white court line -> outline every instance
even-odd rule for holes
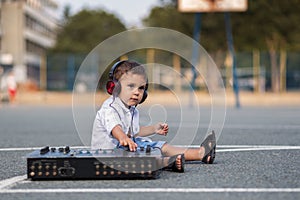
[[[27,175],[20,175],[22,176],[17,176],[3,180],[0,181],[0,191],[3,190],[3,189],[13,185],[17,183],[26,179],[27,177]]]
[[[214,192],[242,192],[260,193],[289,192],[300,192],[300,188],[134,188],[136,189],[128,188],[123,189],[121,188],[114,188],[104,189],[94,188],[81,189],[77,188],[61,189],[7,189],[10,187],[26,179],[28,175],[23,175],[10,178],[0,181],[0,193],[74,193],[81,193],[85,192],[96,193],[106,193],[115,192],[113,193],[122,192],[132,193],[153,192],[172,192],[176,193],[195,192],[193,193],[201,192],[205,192],[209,193]],[[218,149],[217,152],[225,152],[244,151],[267,150],[299,150],[300,146],[291,146],[269,145],[220,145],[217,147],[224,148],[230,148],[228,149]],[[28,147],[26,148],[1,148],[0,151],[15,151],[34,150],[42,148],[40,147]],[[194,145],[182,146],[180,147],[199,147],[198,145]],[[77,146],[71,148],[88,148],[85,146]]]
[[[218,128],[223,127],[224,129],[228,128],[229,129],[256,129],[254,130],[261,129],[270,129],[274,130],[281,129],[300,129],[300,125],[289,125],[283,124],[285,125],[275,124],[274,125],[272,124],[268,125],[264,124],[223,124],[225,125],[219,124],[216,124],[212,125],[216,128]],[[170,126],[168,127],[177,127],[179,126],[183,128],[207,128],[208,126],[208,124],[197,124],[189,122],[183,122],[179,123],[171,122],[167,124]]]
[[[288,145],[217,145],[217,147],[222,148],[271,148],[275,147],[273,148],[280,147],[285,148],[294,147],[298,147],[296,148],[300,147],[300,146]]]
[[[292,149],[296,149],[300,148],[300,146],[288,145],[218,145],[217,143],[217,148],[258,148],[256,149],[265,148],[281,148],[286,149],[290,148]],[[201,145],[175,145],[173,146],[183,147],[187,147],[196,148],[200,146]]]
[[[278,145],[217,145],[217,152],[231,152],[246,151],[250,151],[269,150],[300,150],[300,146],[296,146]],[[41,147],[22,147],[18,148],[0,148],[0,152],[19,151],[24,151],[37,150],[43,148]],[[187,148],[197,148],[200,146],[198,145],[175,145],[175,146]],[[71,146],[71,148],[77,149],[84,148],[90,148],[86,146]],[[224,149],[224,148],[228,148],[229,149]]]
[[[3,151],[29,151],[38,150],[44,147],[46,146],[44,146],[42,147],[12,147],[4,148],[0,148],[0,152]],[[71,148],[77,149],[84,148],[90,148],[86,146],[71,146]],[[60,146],[63,147],[65,146]]]
[[[192,193],[247,193],[300,193],[300,188],[74,188],[56,189],[52,188],[50,189],[0,189],[0,193]]]
[[[276,150],[300,150],[300,146],[292,146],[288,147],[267,147],[251,148],[243,148],[227,149],[219,149],[215,151],[219,153],[222,152],[234,152],[251,151],[264,151],[269,150],[267,151]]]
[[[300,150],[300,146],[289,146],[271,145],[217,145],[217,147],[216,152],[220,153],[221,152],[235,152],[250,151],[254,151],[273,150]],[[175,145],[177,146],[187,148],[196,148],[200,146],[195,145]],[[222,149],[219,149],[220,148]],[[227,148],[229,149],[226,149]]]
[[[146,193],[144,192],[151,193],[205,193],[263,193],[300,193],[300,188],[67,188],[63,189],[59,188],[53,189],[55,188],[47,189],[7,189],[19,182],[24,181],[27,177],[27,175],[21,175],[23,176],[18,176],[7,179],[0,181],[0,193],[59,193]]]

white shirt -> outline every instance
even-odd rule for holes
[[[17,83],[16,83],[14,75],[10,74],[7,76],[7,83],[8,89],[15,90],[17,87]]]
[[[102,106],[97,113],[94,122],[92,135],[91,146],[92,149],[112,149],[116,147],[118,143],[118,140],[114,138],[111,133],[112,130],[115,126],[120,125],[125,134],[132,133],[130,134],[135,135],[140,131],[139,122],[139,112],[135,107],[127,108],[121,100],[117,97],[112,96],[105,101]]]

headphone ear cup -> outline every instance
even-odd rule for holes
[[[146,99],[148,95],[147,90],[145,90],[143,94],[143,96],[139,104],[143,103]]]
[[[115,87],[115,83],[112,81],[108,81],[106,85],[106,89],[108,94],[112,95]]]

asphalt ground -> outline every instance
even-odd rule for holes
[[[185,173],[178,173],[163,171],[158,179],[150,180],[103,180],[49,181],[32,181],[26,177],[26,155],[36,149],[46,145],[58,147],[63,146],[79,147],[83,145],[77,132],[71,106],[65,106],[1,105],[0,110],[0,199],[151,199],[248,199],[300,199],[300,106],[270,106],[266,107],[258,106],[244,106],[239,109],[232,107],[227,108],[224,126],[221,133],[218,137],[217,153],[215,163],[211,165],[207,165],[200,162],[187,162],[185,166]],[[193,122],[198,113],[195,109],[188,108],[166,107],[159,106],[150,108],[146,105],[140,107],[141,113],[141,122],[146,123],[163,120],[170,124],[170,134],[166,137],[154,137],[154,139],[166,140],[171,143],[178,132],[186,134],[196,132],[192,142],[189,146],[195,147],[199,146],[204,137],[211,119],[211,109],[205,106],[200,108],[201,118],[198,124]],[[83,121],[87,114],[83,105],[81,111]],[[188,114],[181,118],[183,110]],[[87,119],[86,124],[92,124]]]

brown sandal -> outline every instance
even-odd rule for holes
[[[207,164],[212,164],[214,161],[216,153],[216,139],[214,131],[212,131],[205,139],[202,143],[201,146],[204,147],[205,152],[204,155],[204,156],[201,161]]]

